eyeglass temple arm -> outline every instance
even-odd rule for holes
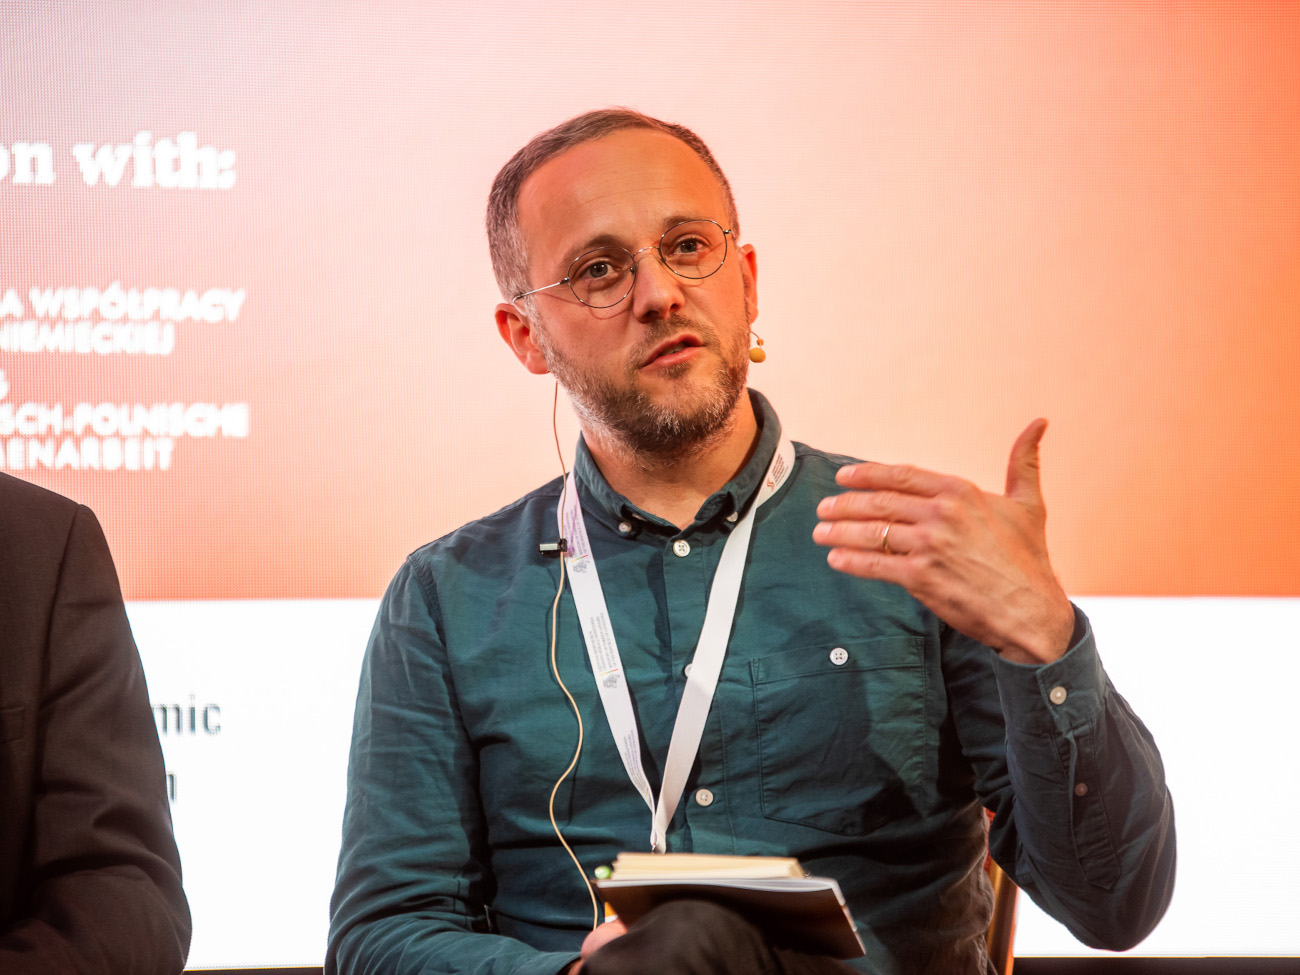
[[[512,303],[530,295],[569,283],[569,277],[566,277],[554,283],[515,295],[511,300]]]

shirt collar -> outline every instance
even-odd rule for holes
[[[696,527],[719,516],[742,513],[756,495],[780,440],[781,432],[780,421],[771,405],[761,393],[751,389],[748,392],[759,429],[758,445],[750,459],[737,475],[703,503],[695,518]],[[621,522],[655,525],[678,533],[676,526],[634,505],[626,498],[612,489],[601,474],[584,441],[580,436],[574,463],[575,478],[584,490],[583,507],[585,512],[615,526]]]

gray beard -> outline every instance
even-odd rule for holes
[[[644,457],[670,458],[701,448],[719,436],[725,429],[746,386],[749,359],[743,352],[730,358],[723,349],[723,366],[704,401],[688,409],[654,403],[635,385],[634,374],[623,384],[582,374],[571,361],[552,346],[542,329],[534,332],[548,367],[568,394],[581,422],[609,435],[623,449]],[[718,348],[716,331],[702,324],[678,317],[654,326],[643,345],[646,353],[662,340],[680,330],[695,331]],[[670,379],[685,373],[691,366],[684,364],[666,371]]]

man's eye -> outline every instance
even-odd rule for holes
[[[570,277],[570,281],[575,294],[583,301],[593,298],[606,296],[622,287],[627,278],[627,261],[605,251],[598,251],[583,255],[574,263],[574,270]]]
[[[690,235],[673,242],[670,249],[665,253],[665,260],[675,267],[682,268],[698,268],[715,259],[713,256],[717,251],[713,243],[702,237]]]

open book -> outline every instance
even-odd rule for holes
[[[615,859],[610,876],[593,881],[608,905],[629,925],[664,901],[685,897],[712,901],[731,908],[761,928],[776,946],[841,958],[859,957],[865,952],[836,880],[808,876],[797,860],[788,858],[687,854],[622,853]]]

